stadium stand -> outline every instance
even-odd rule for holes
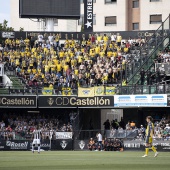
[[[73,132],[76,134],[77,129],[75,127],[74,121],[76,120],[77,114],[72,112],[69,114],[62,114],[64,113],[53,114],[47,113],[49,114],[28,114],[9,113],[7,114],[4,113],[0,123],[0,139],[11,139],[15,140],[20,139],[30,139],[31,137],[32,131],[34,130],[35,126],[39,126],[41,128],[42,132],[42,138],[44,139],[48,139],[50,134],[50,131],[57,132]],[[117,122],[118,127],[115,127],[115,124],[116,120],[113,120],[110,124],[110,128],[106,130],[105,135],[108,139],[127,139],[139,141],[143,141],[144,139],[145,133],[145,129],[143,125],[140,127],[133,126],[131,122],[128,122],[124,128],[120,127],[121,122]],[[157,140],[170,140],[170,118],[165,116],[159,121],[155,121],[154,125],[155,125],[154,139]],[[96,140],[96,136],[97,130],[85,131],[82,130],[79,135],[79,138],[84,140],[87,139],[94,138],[94,140]],[[72,116],[74,117],[72,120]]]
[[[105,34],[102,37],[100,34],[92,35],[92,37],[87,40],[84,38],[80,41],[66,39],[63,45],[60,44],[60,38],[58,34],[49,34],[49,36],[44,36],[39,33],[38,37],[34,37],[28,36],[24,41],[22,38],[18,39],[6,39],[4,44],[0,45],[1,48],[0,53],[1,59],[5,64],[6,73],[12,82],[12,87],[8,90],[4,88],[1,88],[2,93],[11,94],[42,94],[43,88],[49,88],[53,89],[53,94],[62,94],[62,88],[71,88],[71,94],[77,94],[78,87],[105,86],[112,86],[116,87],[116,94],[143,93],[137,88],[134,90],[133,84],[148,85],[155,85],[155,83],[160,83],[169,79],[166,74],[159,70],[155,71],[154,64],[160,62],[160,57],[155,56],[160,55],[158,50],[152,55],[153,50],[157,44],[161,46],[161,38],[154,39],[155,34],[148,39],[131,39],[125,40],[119,35],[111,35],[110,37]],[[154,88],[150,91],[146,88],[147,93],[156,93],[159,91]],[[168,45],[164,48],[166,53],[169,53],[169,47]],[[144,72],[142,74],[142,68],[144,68]],[[1,86],[6,88],[6,85]],[[127,87],[122,87],[123,86],[129,86]]]
[[[55,132],[73,132],[73,127],[71,126],[75,124],[73,123],[74,119],[76,119],[77,114],[73,112],[70,112],[70,114],[64,113],[59,113],[55,114],[51,113],[45,114],[39,114],[31,113],[33,114],[21,113],[15,113],[9,112],[11,113],[3,113],[3,116],[1,116],[0,129],[0,139],[11,140],[16,140],[31,139],[32,137],[32,133],[36,126],[37,126],[41,129],[42,133],[42,139],[49,139],[50,133],[50,131]]]
[[[58,34],[43,34],[39,33],[36,37],[32,37],[28,34],[27,38],[6,39],[4,43],[0,45],[0,58],[2,62],[5,62],[6,73],[12,82],[12,87],[8,85],[8,90],[4,83],[0,91],[0,92],[6,94],[42,94],[44,88],[48,88],[53,89],[51,94],[63,94],[63,88],[72,90],[65,90],[68,95],[72,94],[77,95],[77,91],[78,87],[105,86],[113,86],[116,88],[115,93],[120,94],[140,94],[165,93],[170,89],[168,85],[162,89],[162,85],[165,81],[169,80],[168,71],[165,72],[163,68],[159,67],[155,68],[155,64],[162,62],[162,54],[165,62],[168,62],[169,48],[169,33],[166,28],[169,21],[168,17],[155,32],[151,37],[132,39],[130,37],[126,40],[119,34],[112,34],[108,36],[107,34],[93,34],[89,39],[82,38],[82,40],[66,39],[61,44],[60,35]]]
[[[26,86],[31,87],[68,87],[77,88],[77,86],[87,86],[107,84],[120,83],[121,77],[121,70],[122,72],[122,80],[125,80],[125,66],[127,62],[131,62],[131,56],[133,55],[131,51],[132,47],[136,47],[144,45],[145,40],[141,39],[137,39],[133,40],[130,37],[129,40],[122,40],[121,35],[117,36],[115,35],[114,39],[105,35],[103,36],[99,35],[87,40],[84,39],[80,42],[76,42],[74,39],[70,40],[66,39],[64,44],[64,48],[59,46],[59,36],[50,34],[47,38],[39,34],[37,39],[33,40],[33,37],[29,37],[24,40],[22,39],[6,39],[4,44],[1,49],[1,54],[3,61],[7,63],[7,67],[11,70],[15,70],[17,76],[23,80]],[[11,77],[12,81],[17,81],[16,77]],[[117,42],[121,41],[122,43]]]

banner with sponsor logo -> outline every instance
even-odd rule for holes
[[[94,87],[87,88],[83,88],[79,87],[78,90],[78,97],[94,97]]]
[[[114,98],[114,106],[117,107],[163,107],[167,106],[167,95],[165,94],[156,94],[154,95],[115,95]]]
[[[48,37],[50,34],[51,33],[59,34],[61,40],[65,40],[67,36],[68,40],[69,39],[82,40],[83,37],[87,38],[86,39],[90,38],[92,34],[98,34],[102,35],[106,34],[107,36],[111,36],[112,33],[116,34],[118,33],[124,37],[124,39],[128,39],[130,36],[133,39],[137,37],[140,38],[151,37],[155,32],[155,30],[147,30],[145,31],[113,31],[95,32],[91,31],[93,32],[42,32],[42,34],[44,37]],[[39,33],[38,31],[32,32],[24,32],[16,31],[14,32],[12,32],[12,34],[14,33],[16,38],[17,37],[22,37],[24,39],[26,38],[28,34],[34,38],[35,39],[37,38]],[[164,30],[163,34],[168,36],[169,30]],[[162,31],[161,34],[157,33],[157,37],[161,37],[162,35]],[[2,37],[3,30],[2,33],[0,30],[0,37]],[[7,33],[6,31],[5,34]],[[9,33],[11,34],[11,32]]]
[[[74,143],[74,150],[88,150],[88,148],[89,140],[75,140]]]
[[[84,0],[84,32],[93,32],[93,0]]]
[[[57,139],[59,140],[55,140],[51,141],[51,150],[73,150],[73,140],[71,139]]]
[[[145,142],[143,141],[134,141],[136,140],[130,141],[126,141],[125,139],[124,144],[124,150],[140,150],[144,151],[145,149]],[[157,151],[161,151],[170,152],[170,141],[162,141],[157,140],[153,141],[153,146],[154,146],[159,150]]]
[[[95,96],[103,96],[104,94],[104,86],[97,86],[93,88],[95,89],[94,90],[95,92],[94,91]]]
[[[56,132],[56,139],[72,139],[73,134],[71,133],[73,132]]]
[[[50,140],[41,140],[41,150],[47,151],[50,150],[73,150],[73,140],[71,139],[59,139],[57,140],[52,140],[50,145]],[[32,141],[30,140],[10,140],[4,141],[6,140],[0,140],[0,150],[9,151],[11,150],[16,151],[20,150],[20,151],[24,150],[22,151],[28,150],[28,151],[32,150]],[[37,144],[35,147],[35,150],[37,150]]]
[[[0,150],[28,150],[29,148],[29,141],[27,140],[5,140],[7,141],[4,140],[0,140]]]
[[[53,93],[53,88],[44,87],[42,91],[42,94],[45,95],[52,95]]]
[[[81,107],[98,107],[109,108],[113,108],[114,102],[114,96],[104,96],[86,97],[80,97],[82,98],[75,96],[44,96],[40,95],[38,99],[39,99],[39,108],[61,108],[65,107],[66,108],[70,107],[74,108]]]
[[[41,140],[41,148],[40,146],[41,150],[47,151],[51,149],[51,147],[50,140]],[[29,141],[29,150],[32,150],[32,141],[33,140]],[[38,150],[38,145],[35,145],[34,149],[37,150]]]
[[[36,108],[37,106],[37,96],[31,95],[32,96],[27,95],[17,96],[19,95],[15,96],[11,96],[5,95],[4,96],[0,96],[0,108],[2,107],[15,108],[13,107],[21,108],[19,107],[26,108]]]
[[[2,32],[2,38],[8,38],[12,39],[15,38],[15,32]]]
[[[117,88],[113,87],[106,87],[106,95],[115,95],[115,89]]]
[[[136,150],[140,151],[144,151],[145,149],[145,142],[143,141],[128,140],[124,140],[123,142],[124,148],[124,150],[134,151]],[[170,142],[168,141],[158,141],[160,140],[156,141],[156,139],[153,143],[154,146],[160,151],[169,152],[170,150]],[[75,140],[74,143],[74,150],[88,150],[88,146],[89,140]]]

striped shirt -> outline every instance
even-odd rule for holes
[[[34,139],[40,139],[41,137],[41,130],[35,130],[33,131]]]

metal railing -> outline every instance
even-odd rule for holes
[[[170,16],[168,16],[164,22],[161,25],[155,32],[147,41],[143,46],[134,51],[135,56],[134,61],[126,65],[127,78],[127,82],[128,80],[129,84],[135,84],[138,82],[139,78],[139,74],[142,68],[143,68],[147,71],[152,66],[153,62],[157,55],[159,50],[163,50],[165,46],[169,43],[169,37],[170,31],[169,33],[170,23]]]
[[[138,135],[138,131],[136,130],[116,130],[112,131],[110,130],[106,131],[102,130],[79,130],[73,132],[73,135],[74,139],[79,140],[86,140],[92,138],[96,138],[96,134],[100,131],[102,132],[103,137],[110,138],[120,138],[133,139],[137,137]],[[11,131],[1,130],[0,133],[0,140],[32,140],[33,138],[33,133],[27,130],[25,130],[15,131],[16,130]],[[41,139],[44,140],[55,140],[59,138],[56,136],[56,132],[58,132],[58,131],[53,131],[52,135],[50,135],[50,131],[42,131]],[[68,132],[59,132],[61,134],[64,133],[66,134]],[[78,135],[75,136],[76,133],[78,132]],[[67,138],[65,134],[65,136],[64,135],[62,136]]]
[[[113,138],[128,139],[133,139],[137,138],[138,134],[138,130],[81,130],[81,131],[78,137],[77,136],[77,140],[89,140],[91,138],[95,139],[98,132],[102,132],[101,133],[104,138]]]
[[[0,130],[0,140],[32,140],[33,138],[33,132],[32,132],[28,130],[10,130],[12,131],[4,130]],[[58,138],[56,134],[58,132],[61,134],[63,133],[64,134],[65,132],[65,138],[67,133],[71,133],[71,132],[56,131],[54,130],[53,129],[52,134],[50,130],[47,131],[41,131],[41,135],[42,133],[41,138],[43,140],[49,140],[47,139],[52,140],[50,139],[54,140]],[[72,134],[69,138],[73,139],[72,138]],[[68,138],[68,136],[66,137]]]
[[[152,69],[153,66],[153,68],[152,72],[154,69],[154,61],[157,57],[158,52],[163,49],[162,48],[161,46],[163,45],[164,49],[169,43],[169,41],[167,43],[167,40],[169,40],[169,37],[168,35],[162,42],[162,43],[158,45],[160,46],[157,46],[150,56],[150,57],[145,60],[139,68],[137,64],[137,63],[132,65],[131,68],[132,71],[135,66],[137,69],[133,76],[131,78],[128,82],[130,84],[135,84],[139,83],[140,76],[140,72],[143,68],[146,73],[147,71]],[[165,43],[166,41],[166,45]]]
[[[170,94],[170,83],[169,85],[167,80],[166,82],[159,83],[152,85],[137,85],[119,86],[115,87],[114,92],[112,95],[122,95],[141,94]],[[9,86],[4,88],[5,87],[0,86],[0,94],[3,95],[35,95],[40,96],[38,95],[43,95],[43,88],[34,87],[24,88],[26,87],[20,88],[14,88]],[[65,89],[63,94],[63,90],[59,89],[53,89],[51,94],[48,95],[68,96],[73,95],[73,96],[77,96],[78,94],[78,89],[72,89],[68,92],[67,93]],[[106,93],[106,88],[103,89],[105,89],[103,95],[109,95],[107,94]]]
[[[51,140],[64,139],[83,140],[89,140],[90,138],[94,138],[92,139],[97,140],[97,135],[99,131],[102,134],[103,138],[111,139],[138,140],[144,140],[145,136],[146,135],[139,130],[141,129],[135,129],[129,130],[117,129],[119,130],[113,129],[115,130],[80,130],[72,132],[66,132],[56,131],[54,130],[52,134],[50,131],[42,131],[41,140]],[[0,141],[3,140],[33,140],[33,133],[27,130],[19,130],[21,131],[16,130],[10,131],[4,130],[0,130]],[[159,137],[154,135],[154,139],[157,140],[167,140],[166,135],[163,134],[160,136]],[[170,133],[170,131],[166,131],[169,133]],[[79,134],[77,135],[75,137],[75,134]],[[59,136],[57,136],[58,134],[59,132]]]

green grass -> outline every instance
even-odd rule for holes
[[[150,152],[149,157],[145,158],[142,158],[143,152],[100,152],[78,151],[62,151],[64,152],[55,151],[41,152],[39,155],[36,151],[33,155],[30,150],[30,152],[24,152],[26,151],[20,152],[16,151],[12,152],[0,151],[0,170],[65,170],[63,169],[70,170],[161,170],[159,169],[166,170],[170,170],[170,153],[166,152],[162,153],[161,152],[157,158],[152,157],[154,154]]]

